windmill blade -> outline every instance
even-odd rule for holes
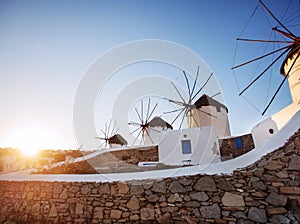
[[[184,119],[187,114],[188,110],[187,108],[184,108],[185,111],[183,117],[182,115],[182,119],[180,124],[179,129],[181,129]]]
[[[161,132],[151,127],[148,127],[149,129],[158,133],[162,133]]]
[[[136,107],[135,110],[138,116],[141,123],[143,123],[142,120],[142,119]]]
[[[172,122],[171,125],[173,125],[173,124],[178,118],[186,108],[181,108],[180,114],[179,112],[178,114]]]
[[[202,90],[207,84],[211,78],[213,74],[212,72],[206,81],[202,86],[197,92],[191,100],[195,100],[194,99]]]
[[[165,112],[162,114],[167,114],[177,112],[183,109],[181,108],[167,112]]]
[[[278,22],[279,25],[284,29],[292,36],[296,37],[287,27],[282,24],[280,20],[275,17],[275,16],[269,9],[262,1],[263,0],[259,0],[259,2],[263,7],[271,16],[276,22]]]
[[[139,133],[136,137],[133,143],[131,144],[134,145],[136,141],[142,132],[142,128]]]
[[[291,47],[291,45],[289,45],[284,47],[283,47],[276,50],[268,53],[261,56],[248,61],[233,67],[230,69],[235,69],[243,66],[256,61],[264,58],[268,56],[276,53],[280,51],[288,48],[288,51]]]
[[[218,117],[214,115],[203,110],[195,108],[197,109],[197,110],[212,117],[216,118]]]
[[[272,66],[289,50],[289,48],[287,49],[283,52],[273,61],[268,65],[270,66],[266,66],[268,67],[249,84],[238,94],[241,95],[250,87],[261,77],[266,73],[266,70],[267,72],[270,68]]]
[[[199,127],[200,127],[199,123],[197,122],[193,114],[193,112],[192,114],[190,109],[191,118],[192,117],[198,128]]]
[[[253,42],[266,43],[276,43],[285,44],[289,44],[293,43],[292,41],[288,41],[274,40],[269,40],[257,39],[241,38],[236,38],[237,41]],[[280,32],[280,30],[273,28],[273,30],[277,30],[275,31]]]
[[[189,101],[191,98],[191,92],[188,79],[187,80],[187,76],[184,70],[183,71],[183,72],[185,79],[188,89],[189,97]]]
[[[112,120],[111,118],[108,126],[107,135],[107,137],[111,137],[109,135],[111,127]]]
[[[150,119],[153,113],[158,105],[158,103],[156,103],[154,107],[149,116],[149,120]],[[148,120],[145,122],[148,123]]]
[[[211,96],[211,98],[213,98],[218,95],[222,93],[221,92],[217,92],[217,93]]]
[[[143,142],[145,145],[145,131],[147,130],[143,129],[142,130],[142,137],[140,143],[141,146]]]
[[[149,97],[147,109],[146,119],[146,123],[148,123],[149,116],[150,106],[150,99]]]
[[[140,129],[142,128],[140,127],[137,128],[133,131],[130,133],[128,134],[131,135],[133,134]]]
[[[115,120],[112,131],[111,132],[110,136],[112,136],[118,131],[115,131],[116,126],[116,122]]]
[[[100,129],[104,136],[106,137],[106,135],[104,131],[102,130],[104,129]]]
[[[154,142],[149,133],[147,129],[145,131],[150,140],[151,140],[152,144],[154,144]]]
[[[141,100],[141,120],[142,118],[141,122],[144,123],[143,109],[143,100]]]
[[[185,101],[183,97],[173,82],[171,82],[171,83],[180,97],[183,102],[185,103]]]
[[[107,137],[107,121],[105,124],[105,130],[104,135],[106,139]]]
[[[102,140],[107,140],[105,138],[99,137],[94,137],[94,138]]]
[[[141,124],[140,123],[134,122],[129,122],[128,125],[137,126],[139,126],[140,128]]]
[[[170,99],[166,98],[162,98],[166,100],[167,100],[172,103],[179,105],[179,106],[183,106],[183,107],[187,104],[184,102],[182,102]]]
[[[196,77],[192,88],[191,95],[192,96],[194,92],[198,78],[200,65],[199,67],[198,65],[197,70]]]
[[[300,55],[300,52],[298,52],[298,54],[290,67],[287,74],[286,75],[280,84],[272,98],[264,110],[262,114],[263,116],[268,109],[274,100],[276,96],[282,87],[284,83],[288,77],[290,72],[294,66]]]

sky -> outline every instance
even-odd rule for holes
[[[119,1],[107,1],[103,0],[93,1],[40,1],[30,0],[26,1],[2,0],[0,4],[0,100],[1,104],[0,121],[0,147],[35,147],[41,149],[67,149],[80,147],[74,132],[73,117],[73,109],[76,92],[79,84],[93,62],[106,52],[115,47],[129,42],[146,39],[152,39],[170,41],[192,50],[202,58],[213,72],[221,87],[225,102],[229,110],[229,117],[232,135],[248,134],[253,126],[287,105],[291,102],[287,84],[281,91],[274,104],[264,117],[244,99],[238,96],[239,91],[231,68],[235,59],[236,39],[241,33],[258,2],[253,0],[170,1],[137,1],[133,0]],[[104,115],[106,110],[111,105],[103,104],[95,101],[95,122],[98,129],[104,128],[108,115]],[[140,75],[155,74],[165,71],[162,65],[144,63],[134,68]],[[282,14],[282,9],[286,7],[288,1],[278,1],[264,0],[274,13]],[[255,28],[244,34],[256,38],[263,35],[266,30],[260,22],[262,18],[258,17]],[[249,95],[260,99],[260,92],[267,88],[264,84]],[[180,71],[170,67],[168,72],[173,71],[177,74],[173,77],[180,83]],[[281,78],[278,70],[274,69],[274,83],[279,84],[276,78]],[[239,53],[242,59],[247,54],[243,51]],[[114,93],[115,85],[107,87]],[[126,80],[120,80],[127,86]]]

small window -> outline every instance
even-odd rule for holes
[[[243,148],[243,142],[241,137],[236,138],[234,139],[235,145],[235,146],[237,149],[242,148]]]
[[[191,141],[189,140],[183,140],[181,141],[182,145],[182,154],[191,154]]]
[[[274,130],[271,128],[270,127],[269,132],[270,134],[274,134]]]
[[[216,109],[217,112],[221,112],[221,107],[219,106],[217,106]]]

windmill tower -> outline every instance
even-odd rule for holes
[[[115,121],[112,127],[112,120],[110,120],[109,124],[105,123],[105,130],[101,129],[101,132],[103,136],[99,136],[95,137],[95,138],[99,139],[104,142],[100,145],[100,147],[104,146],[106,148],[113,148],[119,146],[127,145],[127,141],[119,134],[117,134],[117,133],[119,129],[116,129],[116,123]]]
[[[186,116],[188,124],[188,128],[200,128],[208,126],[212,126],[216,128],[219,137],[230,136],[230,132],[229,123],[227,115],[228,111],[227,107],[219,102],[213,98],[221,93],[219,92],[211,96],[204,94],[199,98],[197,99],[198,96],[204,88],[208,83],[213,75],[213,73],[210,74],[208,78],[200,88],[196,92],[196,87],[197,81],[199,74],[199,67],[198,65],[196,77],[192,86],[190,83],[184,70],[183,73],[185,79],[188,92],[188,99],[184,99],[184,98],[172,81],[171,83],[175,89],[181,100],[181,101],[169,99],[166,99],[170,102],[179,106],[181,108],[165,113],[174,113],[178,112],[177,116],[176,116],[171,125],[181,116],[181,121],[179,127],[181,129],[184,119]]]

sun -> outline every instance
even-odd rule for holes
[[[33,128],[25,128],[14,133],[14,140],[13,140],[15,148],[19,148],[22,153],[27,156],[33,156],[37,154],[41,149],[45,149],[46,145],[48,142],[48,138],[46,133],[41,130]]]

